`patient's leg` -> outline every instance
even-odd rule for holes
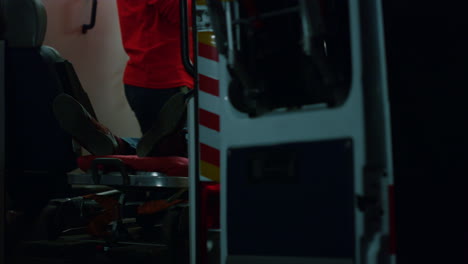
[[[137,146],[137,155],[141,157],[154,156],[187,156],[186,126],[187,106],[187,102],[188,88],[170,97],[163,106],[158,115],[151,129],[143,135]]]
[[[60,126],[74,138],[81,146],[94,155],[130,155],[135,153],[135,149],[130,146],[126,141],[115,135],[106,127],[95,120],[85,109],[81,104],[72,97],[66,94],[61,94],[55,98],[53,105],[53,109],[55,116],[59,122]]]

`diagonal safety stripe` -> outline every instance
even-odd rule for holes
[[[214,148],[215,148],[219,149],[220,145],[220,134],[219,132],[208,128],[204,126],[200,125],[199,127],[199,131],[200,141],[201,142]]]
[[[207,127],[216,131],[220,131],[220,119],[219,115],[212,113],[202,109],[199,109],[199,123],[203,126]]]
[[[199,86],[201,91],[211,94],[215,96],[219,96],[219,81],[215,79],[209,77],[202,74],[199,74]]]
[[[200,108],[213,113],[220,113],[222,108],[222,103],[219,97],[214,96],[208,93],[204,92],[200,90],[199,95],[199,102]]]
[[[219,68],[218,62],[199,56],[198,57],[198,64],[199,74],[202,74],[208,77],[215,79],[219,79],[219,71],[218,66]]]
[[[219,55],[216,48],[216,43],[214,35],[212,31],[203,31],[198,33],[198,55],[199,83],[200,91],[199,95],[200,103],[200,107],[198,111],[199,116],[200,138],[200,170],[201,176],[208,178],[214,181],[219,181],[220,177],[220,152],[217,148],[219,145],[220,117],[217,113],[219,109],[219,96],[220,94],[218,77],[219,73],[218,67]],[[202,4],[198,0],[196,4]]]
[[[202,143],[200,143],[200,156],[201,160],[207,162],[211,164],[219,167],[220,165],[220,152],[219,150]]]
[[[218,182],[220,181],[220,169],[219,167],[203,161],[201,161],[200,164],[200,172],[202,176]]]
[[[216,48],[212,46],[204,44],[199,42],[198,46],[199,56],[215,61],[217,61],[219,60],[219,56]]]

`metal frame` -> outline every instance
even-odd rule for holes
[[[387,71],[386,64],[384,31],[382,1],[370,1],[364,3],[360,3],[362,39],[362,50],[368,51],[362,53],[363,74],[363,88],[365,100],[366,140],[366,170],[363,178],[365,187],[364,194],[366,198],[376,199],[377,203],[366,210],[365,214],[369,215],[365,221],[365,228],[362,243],[367,243],[368,247],[361,263],[379,263],[379,256],[387,254],[389,263],[396,263],[395,240],[390,221],[394,213],[390,205],[392,197],[390,191],[394,184],[393,173],[392,142],[390,108],[388,93]],[[380,218],[381,222],[377,225],[371,219],[372,215],[382,213]],[[373,189],[368,186],[374,186]]]
[[[198,263],[199,256],[197,239],[198,237],[198,231],[197,229],[199,221],[198,222],[198,213],[197,206],[199,198],[197,188],[199,175],[198,162],[198,144],[194,143],[195,144],[189,144],[189,202],[190,205],[189,210],[189,229],[190,234],[189,238],[190,246],[190,263],[193,264]],[[188,120],[189,142],[197,142],[198,138],[196,131],[198,126],[197,127],[196,109],[198,109],[196,105],[195,100],[190,100],[188,107]],[[196,99],[199,96],[195,96]]]
[[[189,176],[188,180],[189,194],[189,227],[190,263],[201,263],[200,246],[198,242],[200,221],[199,205],[200,201],[200,179],[198,159],[199,159],[198,136],[199,132],[198,127],[198,106],[199,102],[198,87],[198,44],[198,36],[196,16],[196,5],[195,1],[192,2],[191,9],[189,9],[188,0],[180,0],[181,33],[182,61],[185,69],[194,79],[194,85],[193,90],[189,92],[186,97],[188,100],[187,123],[188,131],[188,142],[191,142],[188,147],[189,159]],[[188,13],[191,12],[192,20],[193,60],[190,57],[190,48],[189,27]]]
[[[96,182],[96,178],[91,174],[86,174],[72,173],[68,174],[68,183],[75,185],[103,185],[119,187],[133,187],[156,188],[186,188],[189,186],[187,177],[167,176],[164,174],[156,172],[137,172],[133,174],[128,174],[128,184],[123,184],[122,179],[122,174],[119,172],[113,172],[105,173],[99,172],[100,178],[98,182]]]

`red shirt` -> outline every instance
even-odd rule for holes
[[[182,63],[181,48],[180,17],[179,0],[117,0],[123,46],[129,58],[124,74],[123,82],[128,85],[132,85],[141,87],[159,89],[186,86],[193,88],[193,79],[186,71]]]

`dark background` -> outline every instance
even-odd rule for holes
[[[398,263],[468,263],[467,229],[468,223],[465,215],[468,210],[465,180],[468,175],[468,102],[468,13],[462,2],[448,1],[422,1],[384,0],[384,14],[391,107],[394,150]]]

